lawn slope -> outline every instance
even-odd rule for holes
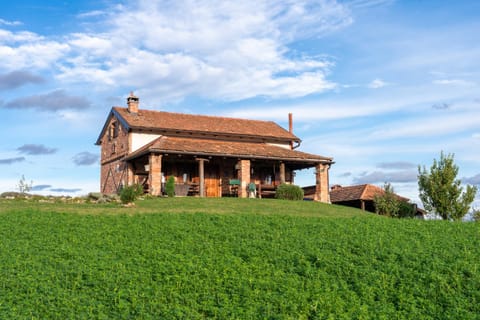
[[[138,201],[136,208],[121,208],[117,205],[71,204],[44,204],[16,201],[1,201],[0,248],[0,318],[85,318],[201,319],[206,318],[233,319],[414,318],[441,318],[474,319],[480,314],[480,229],[479,224],[389,219],[346,208],[309,202],[293,202],[272,200],[176,198]]]

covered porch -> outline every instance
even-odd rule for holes
[[[142,184],[146,193],[157,196],[165,194],[165,183],[170,177],[174,177],[175,183],[175,192],[177,196],[220,197],[245,197],[274,198],[276,189],[282,183],[294,184],[295,170],[316,167],[316,180],[318,187],[316,200],[329,202],[322,194],[322,190],[328,191],[328,175],[329,164],[318,164],[280,160],[258,159],[242,159],[230,157],[201,156],[184,154],[156,153],[149,153],[127,161],[128,175],[128,184]]]
[[[148,145],[126,157],[127,179],[128,184],[142,184],[147,193],[157,196],[164,194],[165,183],[170,177],[174,177],[177,196],[222,197],[232,196],[245,198],[250,196],[261,197],[274,197],[277,186],[283,183],[294,184],[295,171],[308,168],[315,168],[315,200],[329,202],[329,192],[328,171],[332,163],[331,159],[305,153],[278,146],[261,143],[237,142],[229,142],[217,140],[184,138],[162,136]]]

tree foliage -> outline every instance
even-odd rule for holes
[[[390,183],[385,183],[383,189],[384,193],[380,195],[375,195],[374,199],[375,209],[377,214],[384,215],[392,217],[397,217],[400,211],[401,207],[401,202],[398,197],[394,192],[394,190]]]
[[[478,209],[474,209],[472,213],[473,219],[476,222],[480,222],[480,210]]]
[[[454,162],[454,154],[445,155],[442,151],[438,162],[436,159],[428,172],[424,165],[422,169],[419,165],[418,172],[419,172],[418,181],[420,197],[426,210],[430,213],[434,213],[439,215],[445,220],[458,220],[465,216],[469,210],[478,189],[474,186],[467,185],[464,193],[460,180],[456,178],[458,173],[458,167]]]

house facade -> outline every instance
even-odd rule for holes
[[[290,114],[290,127],[287,131],[274,122],[165,112],[139,109],[139,98],[131,94],[127,99],[127,107],[112,107],[96,143],[101,147],[101,174],[100,189],[102,193],[116,193],[124,186],[136,183],[143,185],[146,192],[152,195],[162,195],[164,182],[172,175],[176,181],[176,194],[209,197],[234,196],[247,197],[250,193],[262,198],[274,195],[276,186],[282,183],[294,183],[295,171],[308,168],[315,168],[315,200],[329,203],[329,169],[333,162],[332,158],[306,153],[296,150],[302,141],[293,134]]]

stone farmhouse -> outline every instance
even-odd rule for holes
[[[289,114],[289,130],[284,129],[274,122],[233,118],[175,113],[139,109],[139,98],[131,93],[127,100],[127,107],[113,107],[108,115],[107,119],[96,142],[101,148],[101,173],[100,190],[104,193],[116,193],[124,186],[136,183],[143,185],[145,192],[157,196],[162,195],[165,181],[172,175],[176,180],[175,190],[177,195],[208,197],[236,196],[245,197],[252,195],[259,197],[272,197],[275,193],[276,187],[282,183],[294,184],[295,170],[315,167],[315,183],[313,199],[322,202],[329,202],[329,168],[334,163],[332,158],[307,153],[296,150],[302,141],[292,133],[292,118]]]

